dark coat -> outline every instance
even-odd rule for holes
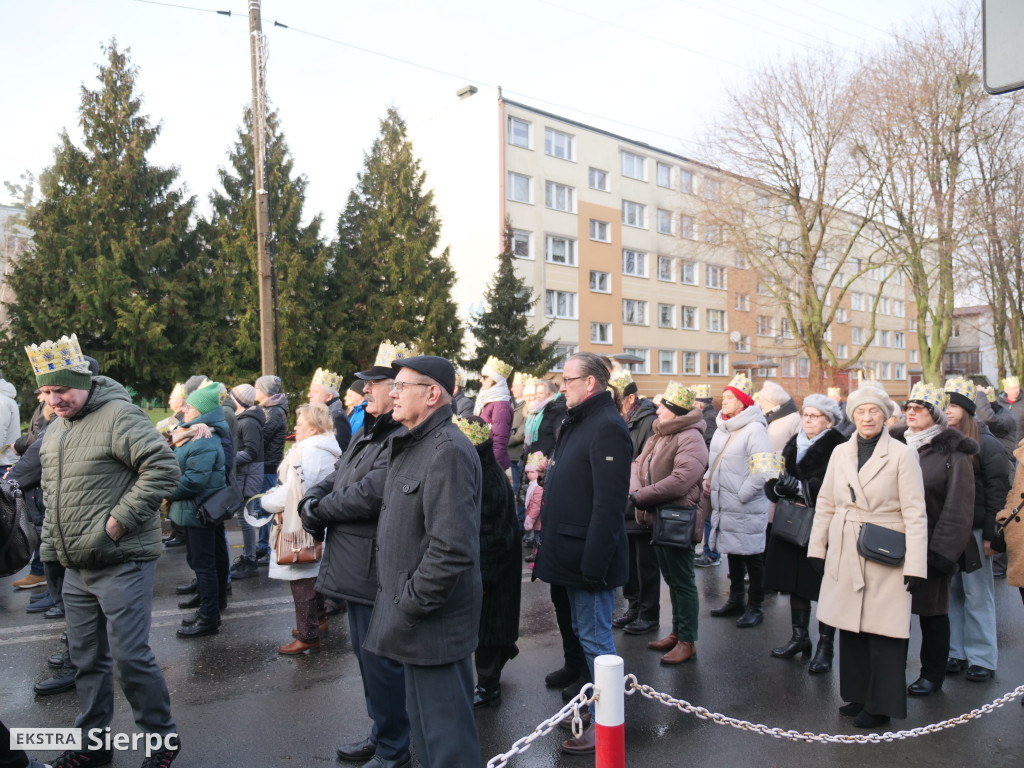
[[[343,453],[348,447],[352,438],[352,428],[345,410],[345,406],[340,398],[336,397],[326,404],[333,420],[335,437]]]
[[[197,506],[226,485],[226,477],[224,469],[224,455],[220,437],[227,435],[228,429],[219,408],[199,417],[189,424],[206,423],[214,433],[211,438],[195,438],[173,449],[181,471],[178,486],[169,498],[171,502],[169,516],[176,525],[188,527],[201,527],[196,512]]]
[[[49,419],[44,414],[45,403],[39,403],[33,411],[29,421],[29,427],[27,431],[14,441],[13,446],[14,451],[20,456],[24,456],[29,446],[39,438],[46,425],[55,417],[52,413]]]
[[[479,559],[480,531],[481,465],[474,447],[453,422],[450,408],[443,406],[410,431],[395,435],[389,442],[389,461],[378,528],[378,573],[382,597],[376,602],[364,644],[368,651],[403,663],[428,666],[448,664],[466,658],[476,649],[482,592]]]
[[[928,524],[928,574],[926,584],[913,594],[912,612],[921,616],[944,615],[948,613],[950,579],[957,571],[959,558],[974,541],[971,533],[974,515],[974,483],[973,458],[978,452],[978,444],[955,429],[947,428],[919,451]],[[906,428],[898,427],[889,432],[895,439],[905,441]]]
[[[247,499],[261,492],[263,486],[265,466],[264,457],[264,435],[265,417],[263,410],[257,406],[251,406],[240,413],[236,414],[236,421],[238,428],[238,442],[235,447],[235,482],[241,492]]]
[[[473,414],[475,406],[473,401],[461,390],[453,396],[451,405],[455,415],[465,417]]]
[[[32,441],[27,444],[20,459],[10,468],[7,479],[18,484],[22,491],[26,506],[34,524],[41,525],[45,515],[45,507],[41,485],[42,468],[40,457],[40,451],[42,444],[42,439],[49,424],[47,421],[40,428]],[[50,421],[57,417],[54,413]]]
[[[480,524],[480,568],[483,592],[478,640],[481,647],[494,647],[512,645],[518,640],[522,574],[520,546],[521,542],[512,489],[504,472],[494,459],[492,446],[486,441],[476,448],[482,469],[481,517]]]
[[[1009,403],[1004,392],[1000,398],[1002,406],[1008,409],[1014,416],[1017,426],[1017,431],[1016,436],[1018,443],[1024,438],[1024,395],[1020,396],[1013,403]]]
[[[717,417],[719,413],[710,402],[702,408],[702,414],[706,424],[706,428],[704,434],[705,445],[710,448],[711,441],[717,429]]]
[[[260,406],[265,416],[265,424],[263,433],[264,457],[264,474],[276,474],[280,463],[283,458],[287,432],[287,398],[282,392],[266,398]]]
[[[646,399],[639,399],[634,411],[628,417],[627,424],[633,447],[633,459],[639,457],[647,441],[653,434],[654,424],[657,419],[657,409],[652,400]]]
[[[555,443],[562,424],[567,414],[567,409],[564,398],[559,394],[543,410],[537,438],[528,448],[528,453],[540,452],[550,458],[554,449]]]
[[[814,601],[818,600],[822,576],[807,565],[807,550],[771,536],[767,544],[765,568],[765,586],[767,590],[791,593],[808,600]],[[793,436],[782,450],[787,474],[802,482],[812,505],[816,502],[833,450],[848,439],[837,427],[829,428],[809,449],[797,463],[797,436]],[[765,486],[765,492],[770,501],[777,503],[784,497],[776,491],[776,480],[768,480]],[[804,503],[802,496],[791,497],[800,504]]]
[[[316,587],[317,591],[336,600],[350,600],[363,605],[373,605],[378,595],[378,583],[376,558],[378,521],[387,468],[387,441],[393,436],[406,430],[387,413],[375,420],[369,431],[361,430],[339,460],[334,472],[307,492],[305,497],[319,500],[314,512],[315,519],[328,528]]]
[[[975,494],[973,528],[982,530],[982,540],[991,542],[995,533],[995,517],[1004,507],[1011,484],[1010,480],[1011,464],[1000,441],[996,439],[984,424],[980,424],[981,433],[979,443],[979,452],[973,459],[975,482]]]
[[[628,579],[628,547],[623,512],[628,496],[632,447],[627,427],[606,390],[594,395],[568,411],[548,466],[541,511],[542,541],[535,564],[534,576],[551,584],[574,588],[609,589],[624,585]]]
[[[1018,428],[1016,420],[1008,405],[998,397],[994,402],[990,402],[984,392],[978,392],[975,398],[977,419],[990,430],[992,435],[998,440],[1006,452],[1008,461],[1013,462],[1013,454],[1018,444],[1017,436]]]
[[[508,443],[508,453],[511,464],[518,464],[522,461],[524,453],[524,433],[526,409],[524,401],[514,401],[511,431]]]

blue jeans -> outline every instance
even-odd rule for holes
[[[705,520],[703,541],[704,539],[702,554],[714,560],[720,559],[720,553],[709,548],[708,544],[711,531],[711,519],[709,515]]]
[[[969,664],[981,666],[993,670],[997,668],[998,656],[996,628],[996,615],[994,585],[992,573],[992,558],[982,556],[982,568],[970,573],[958,573],[952,578],[949,607],[950,635],[949,657],[967,660]],[[980,551],[983,545],[981,529],[972,532]]]
[[[615,589],[592,591],[579,588],[567,587],[572,619],[572,625],[583,649],[590,675],[590,680],[594,679],[594,662],[597,656],[608,654],[617,655],[612,629],[612,617],[615,599]]]

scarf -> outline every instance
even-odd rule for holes
[[[797,464],[801,461],[809,448],[829,431],[828,429],[823,430],[813,439],[807,437],[802,428],[797,434]]]
[[[507,383],[502,379],[494,379],[494,385],[487,389],[482,389],[477,396],[473,413],[479,417],[485,405],[494,402],[503,402],[511,400],[510,394]]]
[[[546,406],[554,400],[557,394],[542,401],[531,408],[526,418],[524,433],[524,445],[529,446],[538,439],[539,431],[543,416],[543,412]]]
[[[923,447],[927,445],[939,434],[943,431],[943,427],[938,424],[933,424],[932,426],[924,430],[917,432],[908,429],[904,434],[904,438],[909,446],[919,452]]]
[[[193,439],[212,438],[212,433],[208,425],[200,423],[187,427],[179,427],[172,432],[172,440],[175,446],[180,446],[188,442]]]

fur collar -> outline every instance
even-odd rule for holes
[[[978,453],[979,447],[975,441],[967,437],[957,429],[947,427],[938,434],[924,449],[929,448],[942,455],[950,455],[956,452],[960,452],[972,456]],[[905,438],[906,426],[901,426],[890,429],[890,436],[901,442],[906,442]]]

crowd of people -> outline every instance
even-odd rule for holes
[[[957,377],[940,387],[917,382],[902,410],[879,385],[867,381],[843,400],[838,388],[797,401],[771,380],[758,389],[740,372],[719,392],[672,383],[657,397],[644,397],[629,371],[592,352],[567,358],[559,380],[533,378],[492,355],[483,367],[475,403],[452,362],[388,340],[345,392],[339,374],[318,368],[289,432],[289,403],[277,376],[229,387],[198,374],[175,386],[168,400],[173,414],[156,426],[71,338],[26,347],[39,387],[39,406],[24,437],[12,436],[8,477],[19,481],[42,535],[38,558],[16,588],[47,587],[36,611],[67,621],[66,650],[50,660],[59,670],[35,689],[42,695],[77,689],[81,710],[75,726],[104,728],[112,722],[114,667],[139,727],[148,734],[176,734],[169,694],[148,642],[156,561],[164,549],[183,546],[195,579],[177,588],[186,611],[176,635],[189,641],[218,633],[234,580],[266,576],[288,582],[296,609],[292,638],[277,649],[284,657],[316,653],[331,616],[345,612],[372,728],[365,738],[338,747],[337,758],[369,768],[407,768],[415,754],[421,766],[477,766],[481,760],[473,710],[502,705],[502,669],[517,656],[523,568],[548,586],[565,660],[543,680],[569,700],[593,675],[596,656],[615,653],[615,629],[639,636],[659,630],[662,581],[668,588],[671,632],[646,644],[669,666],[696,660],[701,607],[694,569],[728,563],[728,595],[706,613],[750,630],[763,624],[765,592],[788,594],[793,634],[769,654],[777,659],[809,658],[809,674],[830,672],[838,645],[841,712],[867,730],[907,716],[907,696],[933,695],[950,674],[985,682],[997,667],[993,550],[1000,524],[1019,515],[1024,478],[1013,466],[1024,454],[1024,406],[1016,379],[1004,379],[1002,396]],[[1024,590],[1024,525],[1006,526],[1007,582]],[[567,754],[592,754],[597,744],[592,710],[584,714],[584,730],[561,744]],[[54,767],[107,765],[109,750],[64,752]],[[920,677],[906,685],[911,619],[921,622]],[[238,506],[243,552],[231,564],[225,522]],[[181,741],[146,758],[144,766],[167,768],[180,752]],[[791,518],[806,520],[801,539]],[[161,517],[172,527],[161,541]]]

